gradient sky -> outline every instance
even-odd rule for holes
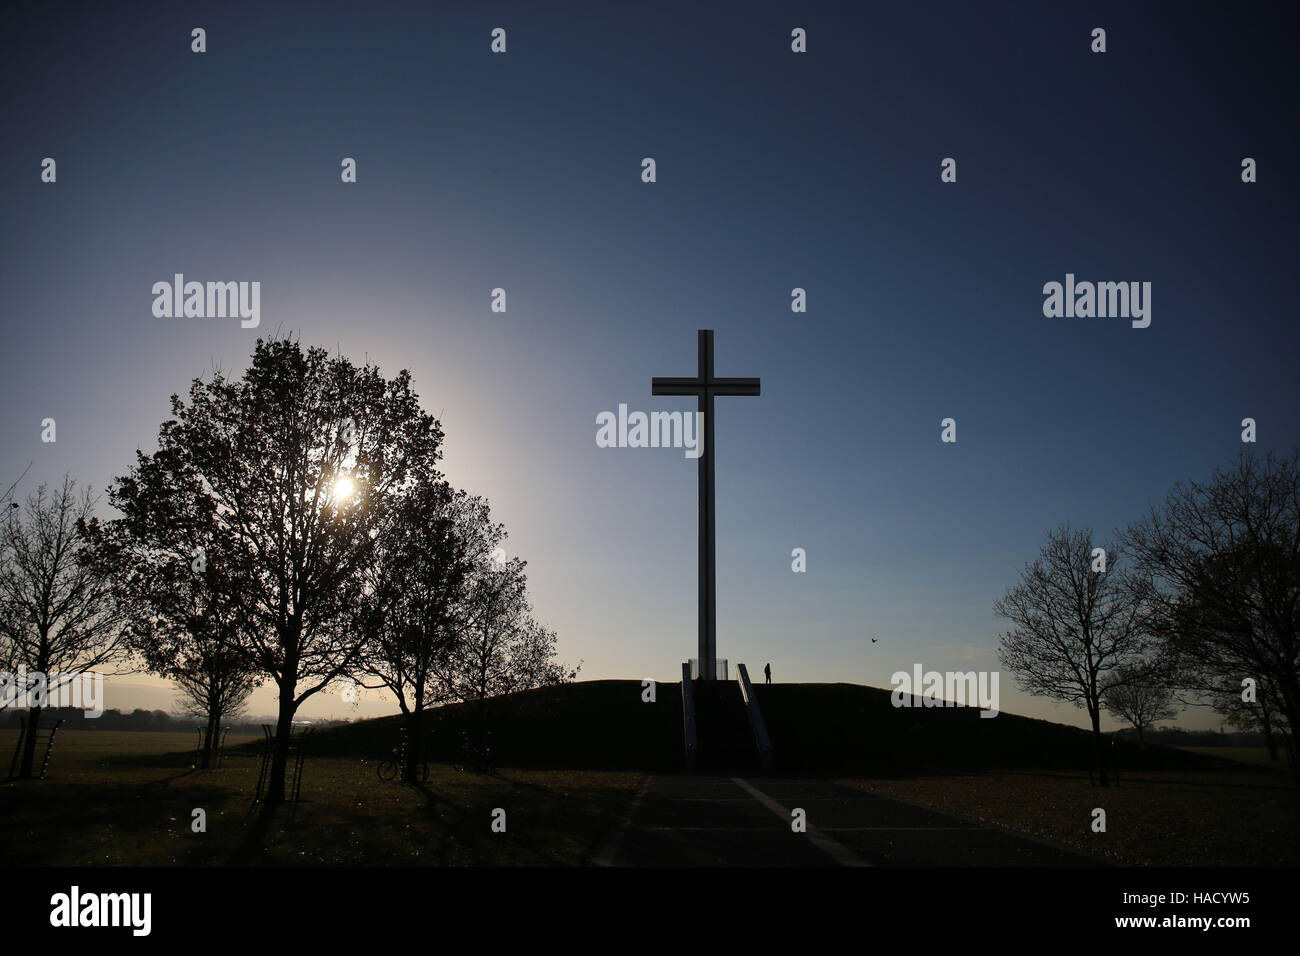
[[[696,647],[696,466],[678,450],[597,448],[595,415],[607,409],[694,409],[694,400],[651,397],[651,377],[695,374],[696,328],[715,328],[717,374],[761,377],[762,397],[717,400],[718,654],[787,681],[849,681],[887,687],[892,671],[994,669],[1001,622],[990,608],[1064,520],[1110,536],[1181,479],[1204,478],[1238,454],[1242,417],[1257,419],[1260,451],[1300,444],[1295,397],[1297,218],[1294,27],[1286,13],[1261,4],[768,4],[477,4],[222,4],[33,4],[8,18],[0,46],[5,145],[0,158],[0,282],[4,327],[0,468],[4,486],[34,461],[21,493],[68,472],[100,491],[154,443],[170,396],[215,365],[242,371],[258,334],[289,333],[392,372],[409,367],[425,406],[444,423],[447,477],[488,500],[510,534],[506,550],[527,559],[534,607],[585,678],[675,678]],[[179,272],[189,279],[261,281],[261,329],[242,330],[237,319],[155,319],[150,286]],[[1152,326],[1133,330],[1127,320],[1044,318],[1042,286],[1069,273],[1091,281],[1151,281]],[[1083,711],[1022,695],[1003,674],[1002,709],[1083,725]],[[161,683],[137,676],[110,690],[109,706],[170,707]],[[332,695],[309,702],[303,716],[353,713]],[[489,53],[491,29],[508,30],[508,54]],[[357,159],[358,183],[340,183],[341,158]],[[789,51],[792,28],[808,30],[808,54]],[[1244,156],[1258,160],[1259,183],[1239,181]],[[939,182],[942,158],[958,160],[958,183]],[[958,443],[940,443],[939,421],[956,418]],[[1089,52],[1094,26],[1108,30],[1108,53]],[[192,27],[206,28],[208,53],[190,53]],[[492,288],[507,289],[508,313],[489,311]],[[42,418],[58,420],[57,444],[40,442]],[[808,290],[808,313],[790,312],[794,286]],[[58,160],[58,183],[39,181],[45,156]],[[807,549],[808,573],[791,573],[792,548]],[[657,160],[657,183],[640,182],[645,156]],[[393,709],[377,692],[359,713]],[[273,711],[268,689],[251,710]]]

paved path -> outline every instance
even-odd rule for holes
[[[1098,861],[1023,838],[825,780],[655,775],[648,781],[593,862],[598,865],[637,866],[1055,866],[1099,865]],[[792,811],[804,809],[808,828],[803,834],[792,831]]]

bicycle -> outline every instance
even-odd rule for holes
[[[405,748],[400,746],[392,751],[392,759],[386,759],[379,762],[377,766],[377,773],[380,780],[386,782],[399,778],[403,782],[407,782],[406,769]],[[415,766],[415,779],[421,783],[427,782],[429,774],[429,764],[425,761],[419,761]]]

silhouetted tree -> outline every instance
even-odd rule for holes
[[[139,456],[136,473],[109,490],[110,500],[124,516],[105,523],[93,518],[81,530],[89,546],[86,559],[110,580],[124,618],[127,643],[148,671],[177,683],[183,710],[206,721],[199,767],[208,768],[223,718],[237,714],[259,681],[255,665],[243,649],[235,594],[241,582],[228,578],[232,565],[223,549],[227,542],[212,499],[203,493],[201,484],[172,449],[151,457]],[[162,496],[143,493],[143,488],[159,486],[184,475],[191,493]]]
[[[178,703],[185,714],[205,720],[200,767],[205,769],[210,766],[213,754],[220,743],[221,722],[244,713],[248,699],[257,686],[257,679],[249,670],[248,662],[235,648],[212,645],[199,647],[193,656],[181,659],[172,667],[171,678],[180,688]]]
[[[489,557],[475,568],[460,631],[454,649],[439,661],[439,676],[457,699],[471,704],[474,719],[473,757],[481,768],[490,760],[486,738],[486,701],[527,689],[566,682],[576,677],[577,668],[569,670],[557,660],[557,635],[534,620],[526,593],[525,562],[515,557],[507,561],[489,552]]]
[[[423,754],[422,715],[429,706],[455,698],[455,691],[444,679],[470,613],[475,569],[483,566],[505,532],[490,522],[486,504],[441,482],[415,485],[400,495],[391,532],[378,548],[375,561],[368,571],[363,620],[369,640],[363,661],[364,669],[393,693],[406,720],[406,777],[411,780]]]
[[[160,426],[158,453],[141,456],[132,475],[119,480],[118,492],[145,512],[184,513],[183,498],[202,495],[214,524],[213,533],[242,654],[277,685],[279,699],[275,748],[266,799],[268,812],[283,800],[285,770],[294,715],[303,701],[357,667],[365,637],[357,619],[363,596],[363,573],[391,528],[394,498],[407,485],[435,482],[442,435],[438,422],[421,409],[406,370],[386,380],[373,365],[356,366],[345,358],[287,340],[257,341],[249,369],[237,380],[217,371],[209,381],[194,380],[187,401],[172,396],[173,419]]]
[[[1121,683],[1109,688],[1103,695],[1103,703],[1108,712],[1117,719],[1126,721],[1134,728],[1140,741],[1144,741],[1144,731],[1162,720],[1172,719],[1180,712],[1172,692],[1159,677],[1146,668],[1130,667],[1121,670],[1118,675]]]
[[[18,656],[15,644],[4,631],[0,628],[0,673],[12,675],[17,665]],[[12,500],[16,489],[30,469],[31,464],[0,496],[0,520],[7,520],[8,510],[19,508],[18,504]],[[11,684],[6,692],[0,692],[0,710],[6,709],[12,701],[17,699],[18,689]]]
[[[1152,629],[1161,635],[1161,651],[1178,686],[1213,700],[1225,687],[1239,687],[1248,677],[1269,688],[1287,726],[1294,730],[1300,717],[1300,448],[1284,459],[1270,454],[1263,461],[1244,450],[1233,467],[1218,469],[1208,483],[1178,483],[1163,504],[1129,527],[1124,537],[1137,570]],[[1300,765],[1292,761],[1296,782],[1300,786]]]
[[[11,508],[15,509],[19,507],[17,503],[13,501],[14,492],[30,470],[31,466],[30,462],[28,466],[24,471],[3,493],[0,493],[0,508]]]
[[[26,509],[7,509],[0,532],[0,631],[9,649],[12,664],[46,675],[46,694],[51,694],[75,675],[107,667],[124,658],[126,649],[119,626],[119,618],[108,581],[83,559],[86,548],[77,526],[93,512],[94,500],[88,490],[77,496],[72,478],[65,476],[62,487],[51,494],[44,483],[26,501]],[[20,777],[31,778],[37,734],[31,731],[26,737],[20,765]],[[35,699],[29,713],[29,728],[37,729],[44,704]]]
[[[1281,701],[1274,688],[1266,681],[1256,681],[1254,701],[1245,699],[1241,682],[1228,678],[1221,688],[1210,693],[1213,709],[1234,729],[1262,734],[1269,753],[1270,761],[1277,761],[1279,739],[1285,746],[1288,764],[1293,764],[1295,759],[1293,736],[1285,717]]]
[[[993,605],[995,613],[1010,620],[1016,627],[1001,637],[998,657],[1024,691],[1086,707],[1093,735],[1093,754],[1102,787],[1108,785],[1100,723],[1103,698],[1114,688],[1126,683],[1123,675],[1142,667],[1150,639],[1142,624],[1141,603],[1127,576],[1115,566],[1123,559],[1116,547],[1106,546],[1106,571],[1093,571],[1093,537],[1090,530],[1072,530],[1065,525],[1050,533],[1036,560],[1026,566],[1019,583]]]

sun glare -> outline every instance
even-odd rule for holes
[[[332,498],[335,504],[342,504],[349,500],[355,494],[356,488],[354,481],[345,475],[335,480],[332,489]]]

